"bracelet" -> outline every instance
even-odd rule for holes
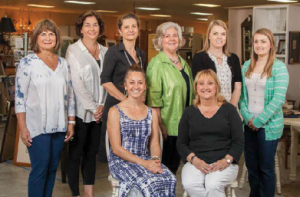
[[[151,156],[151,160],[160,160],[160,157],[158,156]]]
[[[77,123],[74,121],[68,121],[69,124],[71,124],[75,125]]]
[[[190,160],[191,165],[193,161],[193,160],[196,156],[197,155],[193,155]]]

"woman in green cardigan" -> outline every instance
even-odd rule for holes
[[[286,65],[282,62],[276,59],[276,49],[272,32],[267,29],[263,28],[256,31],[253,37],[252,56],[243,66],[242,71],[242,84],[243,82],[241,97],[239,102],[241,115],[245,124],[244,132],[245,138],[245,160],[249,175],[249,181],[251,189],[250,197],[271,197],[275,195],[275,176],[274,165],[275,156],[278,140],[281,137],[284,125],[283,120],[282,106],[284,102],[289,81],[289,77]]]
[[[147,91],[147,105],[157,110],[159,117],[159,126],[165,141],[163,146],[162,163],[166,165],[175,175],[180,163],[180,157],[176,147],[176,143],[178,134],[178,125],[184,109],[191,104],[193,95],[193,81],[191,69],[184,59],[181,58],[177,53],[177,51],[185,42],[182,36],[182,32],[180,27],[178,24],[171,22],[166,22],[157,27],[156,35],[153,41],[156,50],[160,51],[158,55],[151,59],[146,72],[148,90]]]

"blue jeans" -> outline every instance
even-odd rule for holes
[[[248,177],[251,190],[250,197],[275,197],[275,157],[277,146],[278,140],[265,140],[265,129],[261,128],[257,131],[252,130],[247,126],[245,126],[245,130],[244,134],[245,138],[245,150],[244,152],[245,156],[245,160],[248,171]]]
[[[64,146],[64,141],[65,133],[57,132],[59,133],[47,134],[42,134],[33,138],[32,141],[32,146],[28,148],[31,164],[31,171],[29,176],[28,185],[28,197],[51,197],[52,195],[55,179],[57,168],[60,158],[61,153]]]

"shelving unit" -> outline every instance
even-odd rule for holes
[[[299,20],[300,14],[300,6],[294,5],[276,5],[274,6],[261,6],[253,7],[253,32],[261,28],[268,28],[273,32],[275,41],[276,48],[278,49],[278,45],[280,40],[285,40],[285,44],[284,48],[285,50],[285,54],[277,54],[276,57],[281,60],[288,66],[288,57],[289,35],[289,31],[300,31],[300,24]]]

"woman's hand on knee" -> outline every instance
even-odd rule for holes
[[[162,173],[162,170],[160,160],[144,160],[144,163],[141,165],[144,167],[148,170],[153,173]]]
[[[193,160],[193,163],[192,164],[199,170],[204,174],[207,174],[211,172],[211,166],[206,163],[206,162],[202,160],[197,157]]]
[[[218,171],[220,171],[220,172],[227,168],[230,164],[229,165],[225,159],[220,159],[222,160],[219,160],[210,166],[212,167],[211,171],[213,172]]]

